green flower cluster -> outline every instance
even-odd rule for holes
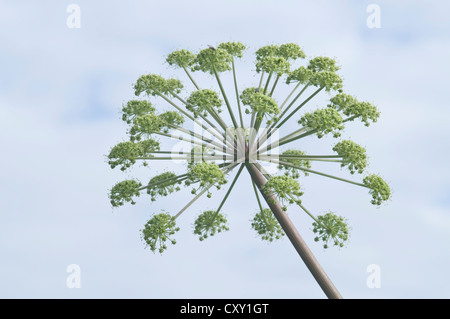
[[[150,179],[147,189],[147,193],[151,196],[151,200],[154,201],[156,200],[157,196],[167,196],[175,191],[179,191],[180,187],[176,185],[182,182],[178,182],[175,177],[178,176],[171,172],[165,172]]]
[[[171,126],[181,126],[184,122],[184,118],[181,114],[176,111],[167,111],[159,115],[152,113],[142,115],[133,119],[133,125],[129,131],[131,141],[140,140],[141,135],[151,136],[153,134],[162,132],[167,134],[173,127]]]
[[[154,113],[150,113],[137,117],[133,121],[133,126],[129,129],[130,138],[133,142],[136,138],[136,140],[140,140],[140,136],[143,135],[149,136],[155,133],[161,132],[162,127],[164,127],[165,123],[159,116]]]
[[[293,43],[287,43],[279,46],[277,45],[268,45],[262,47],[256,51],[256,70],[258,73],[262,71],[269,73],[272,72],[280,76],[283,74],[288,74],[290,70],[290,61],[295,60],[299,58],[305,58],[306,56],[301,48],[297,44]]]
[[[197,55],[195,60],[195,64],[192,69],[194,71],[198,71],[198,70],[212,74],[216,72],[223,72],[231,70],[231,66],[230,65],[232,61],[232,57],[225,49],[219,48],[215,49],[207,48],[209,49],[204,49],[200,51]]]
[[[221,213],[217,213],[214,211],[208,210],[210,211],[206,211],[199,215],[194,224],[194,234],[198,235],[201,242],[209,236],[213,236],[217,233],[224,231],[228,231],[229,229],[227,225],[227,219]]]
[[[189,51],[190,50],[183,49],[182,50],[178,50],[174,51],[167,56],[166,61],[169,65],[174,66],[181,68],[186,68],[186,69],[190,68],[194,65],[195,61],[196,55]]]
[[[298,82],[302,84],[304,84],[308,83],[313,74],[313,71],[303,66],[300,66],[300,67],[290,72],[287,77],[286,81],[287,85],[293,82]]]
[[[121,165],[121,170],[124,171],[130,167],[135,164],[137,158],[142,157],[152,157],[152,151],[160,151],[160,143],[152,139],[148,139],[136,143],[129,141],[119,143],[112,148],[108,156],[108,163],[113,169],[117,166]]]
[[[371,190],[369,192],[372,196],[371,204],[380,206],[382,202],[388,200],[391,195],[391,191],[389,185],[379,176],[375,174],[367,176],[363,179],[363,183]]]
[[[340,131],[344,130],[343,120],[341,116],[335,109],[329,108],[319,109],[313,112],[306,113],[298,122],[304,126],[316,131],[318,138],[322,138],[326,134],[333,133],[333,137],[337,138],[341,135]]]
[[[342,93],[340,93],[330,99],[331,104],[327,106],[343,112],[344,115],[349,116],[353,120],[354,118],[358,118],[365,123],[365,127],[370,125],[369,119],[373,122],[377,122],[380,114],[375,106],[368,102],[360,102],[352,96]]]
[[[163,253],[167,248],[166,241],[170,241],[172,245],[176,244],[176,240],[169,237],[175,234],[175,232],[179,231],[179,227],[176,227],[175,218],[166,213],[162,213],[155,215],[145,224],[144,229],[140,230],[142,239],[154,254],[158,248],[159,253]]]
[[[309,61],[309,64],[307,68],[315,73],[319,73],[324,71],[333,72],[337,72],[340,68],[340,67],[336,65],[336,60],[328,57],[320,56],[314,58]]]
[[[173,93],[177,94],[180,93],[183,86],[180,80],[174,79],[166,79],[159,75],[153,74],[148,74],[140,76],[134,86],[135,91],[135,95],[138,96],[143,92],[144,92],[148,95],[156,96],[161,94],[166,95],[172,95]]]
[[[263,71],[267,73],[273,72],[274,73],[278,76],[289,73],[290,68],[290,64],[285,58],[278,56],[266,56],[259,60],[256,64],[256,71],[259,72]]]
[[[351,174],[354,174],[357,170],[357,172],[362,174],[367,165],[366,149],[362,147],[356,143],[350,140],[345,140],[338,143],[333,147],[333,151],[337,152],[342,157],[343,161],[341,167],[347,166]]]
[[[267,57],[274,56],[281,57],[288,61],[291,60],[295,60],[299,58],[305,58],[306,56],[305,54],[298,44],[292,43],[287,43],[279,46],[277,45],[267,45],[260,48],[255,52],[257,63]]]
[[[263,191],[268,195],[272,193],[276,195],[278,199],[281,203],[286,203],[292,204],[296,202],[300,204],[300,200],[295,201],[292,197],[295,196],[299,197],[304,194],[300,189],[299,183],[293,178],[289,176],[283,175],[281,176],[274,176],[269,179],[263,187]],[[287,211],[287,208],[284,204],[283,210]]]
[[[215,185],[217,189],[220,189],[227,181],[224,174],[218,165],[214,163],[200,162],[202,163],[196,163],[189,165],[189,169],[187,175],[187,180],[185,181],[185,185],[188,186],[195,183],[200,183],[198,189],[192,189],[191,193],[196,194],[199,189],[202,189],[211,185]],[[207,197],[210,198],[212,194],[208,191]]]
[[[342,90],[342,79],[336,72],[341,68],[336,65],[336,61],[334,59],[327,57],[315,57],[309,61],[308,67],[306,68],[312,72],[309,79],[309,83],[314,86],[324,88],[328,92],[331,90]]]
[[[155,109],[149,101],[143,100],[131,100],[127,102],[126,106],[122,106],[122,120],[126,122],[127,124],[131,124],[134,119],[135,118],[139,116],[155,112]]]
[[[280,111],[277,104],[273,98],[265,94],[256,88],[252,87],[244,90],[240,96],[241,100],[243,104],[249,106],[253,112],[256,112],[260,119],[267,115],[276,116]],[[245,109],[246,114],[251,113],[250,109]]]
[[[306,159],[296,158],[282,158],[283,161],[294,165],[297,166],[305,168],[311,168],[311,161]],[[284,169],[285,170],[285,174],[289,176],[289,175],[293,178],[299,178],[300,176],[299,171],[301,170],[292,167],[281,164],[277,167],[280,169]],[[292,155],[307,156],[305,155],[307,154],[300,150],[290,149],[283,152],[282,155]],[[304,172],[305,176],[306,176],[310,175],[306,172]]]
[[[164,125],[163,123],[160,128],[164,133],[168,133],[170,129],[172,129],[173,128],[169,125],[179,126],[183,124],[184,122],[184,118],[179,112],[175,111],[167,111],[163,113],[161,113],[158,117],[163,121]]]
[[[281,237],[285,235],[280,225],[276,219],[274,215],[270,209],[265,208],[257,213],[254,217],[252,221],[251,226],[257,233],[261,238],[263,240],[271,242],[275,239],[276,240],[280,239]]]
[[[243,52],[246,48],[246,46],[240,42],[227,42],[219,44],[218,49],[224,49],[230,55],[238,58],[242,58],[243,54]]]
[[[216,109],[219,114],[221,111],[220,106],[222,105],[222,101],[219,97],[218,93],[212,90],[208,89],[199,90],[192,92],[192,93],[187,100],[186,108],[194,114],[194,117],[198,117],[199,114],[205,117],[209,114],[208,111],[212,112]]]
[[[349,236],[349,228],[344,218],[336,215],[330,212],[324,215],[317,216],[318,222],[313,222],[313,231],[317,236],[313,239],[317,242],[321,240],[324,244],[323,246],[326,250],[330,241],[331,241],[334,246],[344,247],[344,242],[348,240]]]
[[[290,60],[295,60],[299,58],[303,59],[307,57],[299,45],[295,43],[286,43],[281,45],[280,45],[277,51],[277,55],[278,55],[284,58],[289,61]]]
[[[139,197],[140,193],[139,188],[143,185],[139,181],[133,180],[124,180],[126,181],[119,182],[113,186],[110,192],[109,196],[111,205],[114,207],[122,206],[126,202],[130,202],[133,206],[136,202],[133,200],[133,196]]]

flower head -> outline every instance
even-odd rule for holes
[[[171,54],[170,53],[166,59],[166,61],[169,65],[187,69],[192,67],[192,66],[195,62],[195,58],[196,58],[195,54],[194,54],[188,50],[185,49],[173,51]]]
[[[387,200],[389,199],[391,195],[391,191],[389,186],[380,176],[373,174],[368,176],[367,176],[363,179],[363,183],[371,190],[369,192],[372,196],[371,204],[380,206],[382,202]]]
[[[229,229],[227,225],[227,220],[224,215],[215,211],[209,210],[199,215],[195,221],[194,226],[194,234],[199,235],[199,239],[202,241],[209,236],[213,236],[217,233],[224,231],[228,231]]]
[[[208,89],[202,89],[204,90],[199,90],[192,92],[190,96],[187,100],[187,104],[186,107],[189,111],[193,112],[195,117],[196,117],[200,114],[206,117],[209,114],[207,113],[216,110],[219,114],[221,111],[220,106],[222,105],[222,101],[220,98],[218,93],[212,90]]]
[[[217,189],[220,189],[227,181],[223,172],[216,163],[200,162],[200,163],[189,164],[189,169],[187,175],[187,179],[185,183],[188,186],[195,183],[199,183],[199,187],[197,189],[193,189],[191,193],[196,193],[199,189],[203,189],[211,185],[215,185]],[[209,192],[208,191],[208,195],[211,196]]]
[[[324,215],[318,216],[317,217],[318,222],[313,222],[313,232],[316,234],[315,241],[322,241],[324,245],[322,246],[327,249],[330,241],[333,246],[343,247],[345,242],[349,239],[349,228],[344,218],[336,215],[330,212]]]
[[[225,49],[219,48],[213,50],[209,48],[202,50],[197,54],[193,68],[194,71],[198,71],[198,70],[212,74],[214,74],[214,71],[219,72],[223,72],[231,70],[231,66],[230,65],[232,61],[232,57]]]
[[[283,161],[294,165],[300,167],[307,168],[311,168],[311,161],[307,159],[295,158],[288,158],[290,157],[284,158],[283,156]],[[300,178],[299,169],[281,164],[277,167],[280,169],[284,169],[285,170],[285,174],[294,178]],[[285,155],[290,156],[288,155],[299,156],[306,156],[306,153],[300,150],[290,149],[285,151],[280,155]],[[305,176],[306,176],[310,175],[306,172],[304,172]]]
[[[219,44],[218,49],[223,49],[228,52],[228,54],[234,57],[241,58],[242,58],[243,54],[243,52],[246,48],[246,46],[240,42],[227,42]]]
[[[153,113],[155,112],[155,109],[149,101],[143,100],[131,100],[127,102],[127,104],[122,107],[122,120],[126,122],[127,124],[131,124],[134,118],[143,115]]]
[[[289,84],[293,82],[297,82],[303,84],[304,84],[308,83],[313,73],[310,69],[308,69],[303,66],[300,67],[290,72],[289,73],[286,80],[286,83]]]
[[[271,97],[267,95],[253,87],[251,88],[244,89],[240,97],[243,104],[249,106],[252,111],[258,114],[261,118],[266,115],[273,116],[279,113],[279,109],[277,104],[275,100]],[[246,113],[251,113],[247,108]]]
[[[343,161],[341,167],[347,166],[351,174],[354,174],[355,172],[362,173],[367,165],[367,161],[366,150],[362,147],[354,142],[349,140],[345,140],[338,143],[333,147],[333,151],[337,152],[342,157]]]
[[[113,168],[120,165],[123,172],[128,168],[135,164],[137,158],[142,157],[152,157],[151,152],[160,150],[160,143],[152,139],[147,139],[136,143],[129,141],[121,142],[114,146],[111,150],[108,156],[108,164]]]
[[[354,120],[352,119],[358,118],[365,123],[365,126],[369,126],[370,124],[369,120],[373,122],[377,122],[380,114],[375,106],[368,102],[360,102],[352,96],[342,93],[340,93],[330,99],[331,104],[327,105],[330,107],[342,112],[345,115],[350,117],[349,120]]]
[[[285,234],[282,229],[282,228],[275,217],[273,213],[270,209],[265,208],[265,209],[259,211],[255,215],[252,221],[251,226],[257,233],[261,238],[263,240],[271,242],[278,239],[282,238]]]
[[[307,113],[297,122],[300,124],[313,130],[316,130],[317,136],[318,138],[322,138],[326,134],[333,133],[333,137],[338,137],[341,135],[340,131],[344,130],[343,120],[340,114],[336,110],[328,108],[323,109],[319,109],[311,113]]]
[[[166,241],[170,241],[172,245],[176,244],[176,240],[170,238],[181,228],[176,227],[175,218],[165,213],[162,213],[155,215],[145,224],[144,229],[141,230],[141,237],[142,239],[154,254],[158,249],[158,252],[162,254],[167,248]]]
[[[293,198],[293,196],[298,197],[303,195],[299,183],[293,178],[289,176],[284,175],[280,176],[274,176],[269,179],[263,187],[263,191],[267,194],[271,193],[275,194],[280,202],[292,204],[296,202]],[[286,206],[284,206],[282,210],[286,210]],[[298,199],[297,202],[301,202]]]
[[[148,75],[143,75],[139,78],[134,86],[135,91],[135,95],[138,96],[143,92],[144,92],[148,95],[156,96],[162,94],[167,95],[171,95],[180,93],[183,86],[179,80],[175,79],[166,79],[159,75],[153,74],[146,74]]]
[[[155,201],[158,196],[167,196],[175,191],[181,190],[177,184],[182,184],[176,180],[177,175],[172,172],[166,172],[153,177],[149,182],[147,188],[147,192],[151,197],[151,201]]]
[[[139,188],[143,185],[139,181],[135,180],[125,180],[114,185],[111,190],[109,196],[111,204],[114,207],[122,206],[126,202],[130,202],[133,206],[135,203],[132,197],[136,196],[139,197],[140,193]]]

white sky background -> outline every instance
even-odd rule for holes
[[[258,47],[272,43],[296,42],[302,46],[309,57],[324,55],[335,57],[341,66],[345,92],[376,104],[381,112],[380,121],[367,128],[357,121],[349,123],[343,137],[352,139],[367,148],[370,159],[369,172],[379,173],[391,184],[393,199],[378,209],[370,204],[370,196],[365,189],[317,176],[299,179],[305,190],[302,203],[316,214],[331,210],[348,218],[353,230],[348,248],[323,250],[313,239],[311,220],[294,206],[287,211],[324,268],[345,298],[450,298],[448,287],[450,210],[448,155],[449,127],[448,83],[450,71],[450,25],[446,16],[450,6],[441,1],[376,1],[195,1],[124,1],[120,4],[109,1],[90,1],[0,2],[0,165],[1,169],[0,200],[0,298],[323,298],[322,292],[287,239],[267,245],[255,236],[249,225],[257,206],[248,175],[245,171],[223,209],[228,218],[231,230],[200,243],[192,233],[192,223],[202,210],[216,208],[227,188],[196,204],[177,220],[181,230],[176,236],[177,243],[160,256],[144,248],[138,233],[151,215],[163,209],[175,214],[191,197],[188,189],[152,204],[147,196],[141,196],[137,205],[112,210],[106,193],[115,182],[133,176],[144,181],[165,169],[174,169],[170,163],[156,163],[151,170],[139,168],[126,173],[110,169],[103,158],[112,146],[126,137],[119,113],[122,104],[133,97],[132,85],[140,75],[148,72],[179,77],[189,85],[182,73],[167,67],[163,60],[172,50],[183,48],[196,50],[225,41],[240,41],[250,46],[243,61],[237,64],[242,89],[258,82],[252,71],[253,53]],[[311,137],[296,145],[304,151],[330,153],[335,139]],[[81,29],[68,29],[66,8],[72,2],[81,7]],[[366,8],[372,2],[381,7],[381,29],[368,29]],[[68,289],[66,266],[77,263],[81,269],[81,289]],[[381,288],[368,289],[366,267],[377,263],[381,269]],[[313,167],[344,177],[359,179],[336,166],[328,164]],[[306,111],[325,106],[329,96],[324,95],[308,104]],[[203,77],[203,87],[216,88],[212,78]],[[170,109],[163,101],[156,100],[161,109]],[[232,88],[229,75],[223,75],[228,87]],[[295,127],[295,116],[284,132]],[[280,86],[277,97],[282,100],[284,91]]]

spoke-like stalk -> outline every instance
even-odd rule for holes
[[[219,206],[214,215],[213,220],[215,219],[215,218],[218,214],[226,201],[232,190],[244,167],[244,163],[243,165],[242,163],[238,171],[229,188],[227,192]]]
[[[226,94],[221,81],[219,75],[215,69],[213,69],[214,71],[215,76],[221,91],[223,96],[228,110],[234,126],[236,129],[238,126],[229,102]]]
[[[271,90],[269,94],[269,96],[272,96],[276,86],[280,78],[280,75],[277,75],[276,79]]]
[[[280,111],[282,110],[284,106],[301,84],[300,82],[299,82],[290,93],[279,107]],[[299,94],[294,101],[295,103],[295,101],[299,96]]]
[[[266,181],[255,165],[251,163],[246,163],[246,166],[252,178],[269,207],[278,221],[283,230],[319,285],[329,299],[342,299],[342,297],[310,250],[288,216],[283,210],[282,207],[273,193],[268,193],[263,190]]]
[[[299,159],[315,161],[331,162],[335,162],[342,163],[343,161],[344,160],[327,159],[321,158],[301,157],[290,156],[288,155],[276,154],[270,155],[272,154],[265,154],[259,155],[258,153],[257,159],[265,160],[265,161],[279,158],[282,159],[290,159],[294,158],[295,159]]]
[[[278,120],[271,125],[270,127],[271,129],[275,127],[275,126],[283,117],[289,110],[308,87],[310,85],[308,84],[303,87],[303,88],[289,104],[283,111],[279,117],[278,115]],[[291,94],[293,93],[292,91]]]
[[[279,143],[280,146],[286,144],[287,144],[291,142],[305,137],[313,134],[317,132],[317,129],[313,129],[297,136],[293,137],[289,139],[286,139]]]
[[[194,158],[191,156],[184,156],[176,157],[178,156],[163,157],[159,156],[157,157],[139,158],[137,159],[144,160],[184,160],[188,161],[192,159]],[[204,160],[222,160],[226,161],[227,160],[234,159],[234,155],[213,155],[211,156],[202,156],[203,161]]]
[[[261,91],[262,84],[265,72],[263,71],[262,70],[260,79],[259,83],[258,90]]]
[[[273,159],[272,161],[279,164],[290,167],[298,169],[306,172],[315,174],[334,179],[359,186],[363,187],[368,188],[368,186],[364,184],[356,182],[342,178],[324,173],[305,168],[298,166],[288,162]]]
[[[244,128],[242,113],[240,102],[239,92],[237,82],[235,67],[234,58],[232,58],[232,66],[234,82],[235,89],[237,102],[239,113],[241,127]]]
[[[176,125],[171,124],[166,122],[166,123],[168,126],[178,130],[186,134],[188,134],[192,137],[199,139],[201,141],[205,141],[209,143],[218,147],[219,149],[225,147],[226,145],[224,144],[220,144],[217,142],[211,139],[208,139],[203,136],[184,128]]]
[[[322,87],[318,89],[310,96],[303,102],[293,111],[280,123],[279,122],[276,126],[276,128],[279,128],[288,120],[299,110],[316,95],[325,87]]]
[[[207,147],[211,145],[206,142],[208,141],[202,140],[207,143],[202,143],[198,141],[191,139],[189,139],[181,135],[176,136],[176,135],[166,133],[162,132],[153,132],[153,134],[155,134],[168,137],[174,139],[176,139],[198,145],[203,147]],[[227,149],[226,148],[222,148],[221,151],[228,154],[232,154],[231,152],[227,151]]]
[[[300,128],[300,129],[293,132],[283,137],[277,141],[270,144],[261,149],[258,153],[263,153],[271,149],[275,145],[280,145],[280,143],[289,138],[292,136],[296,135],[305,131],[308,128]],[[271,129],[269,129],[268,134],[264,135],[260,142],[261,146],[272,134]]]
[[[187,68],[183,66],[183,68],[185,72],[189,78],[196,88],[198,90],[200,90],[200,88],[194,80],[190,73],[187,69]]]
[[[173,181],[172,185],[173,184],[177,183],[177,182],[185,180],[187,178],[187,174],[183,174],[176,176],[172,177],[156,182],[149,184],[146,185],[139,188],[138,191],[140,191],[149,187],[151,187],[156,186],[156,185]]]
[[[270,72],[265,85],[264,90],[264,94],[266,94],[268,89],[269,83],[273,74],[273,72]]]
[[[263,208],[259,197],[257,189],[255,183],[252,178],[252,183],[256,198],[258,203],[259,208],[262,214],[263,211]]]

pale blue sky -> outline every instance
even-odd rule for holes
[[[150,170],[139,168],[126,173],[110,169],[103,159],[112,146],[127,136],[118,112],[122,104],[133,97],[132,85],[140,75],[150,72],[187,79],[163,62],[172,50],[183,48],[195,50],[224,41],[240,41],[250,46],[243,61],[237,64],[242,89],[257,82],[253,69],[253,53],[258,47],[271,43],[297,42],[309,57],[324,55],[335,57],[341,66],[347,92],[377,105],[381,113],[380,121],[369,128],[354,122],[343,135],[366,147],[370,158],[369,172],[379,173],[389,181],[393,191],[393,200],[377,209],[372,206],[367,191],[318,176],[312,176],[299,180],[305,189],[304,204],[315,213],[332,210],[348,218],[353,230],[348,248],[325,251],[313,241],[310,219],[294,207],[287,211],[324,268],[345,298],[449,298],[448,286],[450,214],[448,151],[450,109],[448,103],[448,83],[450,71],[450,24],[446,15],[450,6],[441,1],[297,1],[194,1],[44,1],[24,2],[0,1],[0,162],[2,182],[0,186],[0,298],[323,298],[323,294],[287,239],[268,245],[257,238],[249,224],[257,207],[246,171],[223,209],[229,220],[230,231],[200,243],[192,233],[192,223],[202,210],[215,208],[227,188],[198,203],[179,218],[178,243],[161,256],[152,254],[139,239],[139,231],[152,214],[163,209],[175,214],[191,196],[187,190],[153,204],[143,195],[136,206],[128,205],[112,211],[106,193],[115,182],[130,177],[139,177],[144,181],[172,164],[160,162]],[[298,146],[309,152],[329,152],[335,140],[311,137]],[[81,269],[81,289],[69,289],[66,285],[66,266],[77,263]],[[368,29],[366,7],[373,2],[381,7],[381,29]],[[371,263],[381,266],[381,289],[371,289],[366,286],[367,268]],[[68,29],[66,8],[73,2],[81,7],[81,29]],[[324,95],[308,105],[309,111],[324,105],[328,97]],[[351,175],[337,167],[318,166],[345,178]],[[215,83],[205,77],[202,85],[214,87]],[[163,109],[170,109],[160,101],[155,101]],[[286,128],[296,127],[293,119]]]

